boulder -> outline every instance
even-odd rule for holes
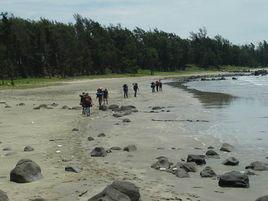
[[[179,168],[177,169],[181,168],[185,170],[187,172],[195,172],[197,171],[196,164],[195,162],[189,162],[183,163],[179,162],[176,164],[176,168]]]
[[[229,158],[224,161],[223,162],[224,165],[231,166],[235,166],[239,165],[239,159],[238,161],[235,157],[231,157]]]
[[[88,201],[139,201],[142,199],[141,198],[138,187],[132,183],[125,181],[115,181],[110,185],[105,188],[102,192],[89,199]]]
[[[0,190],[0,201],[9,201],[9,199],[7,195],[4,191]]]
[[[131,120],[127,118],[126,118],[122,120],[122,122],[127,123],[131,122]]]
[[[154,106],[153,108],[152,106],[152,110],[161,110],[165,108],[165,107],[158,106]]]
[[[251,169],[257,171],[268,171],[268,163],[266,163],[259,161],[254,161],[256,162],[252,162],[248,167],[247,165],[246,169]]]
[[[17,163],[15,168],[11,171],[10,176],[10,181],[12,181],[18,183],[27,183],[32,182],[38,180],[42,178],[41,170],[40,166],[31,160],[27,159],[22,159]]]
[[[33,108],[34,110],[47,109],[53,109],[53,107],[50,107],[46,104],[42,104],[38,106]]]
[[[55,103],[51,103],[53,104],[49,104],[51,105],[49,106],[56,107],[60,104]]]
[[[155,163],[151,165],[151,169],[152,168],[159,170],[166,170],[170,169],[170,167],[174,164],[170,162],[169,161],[166,157],[158,157],[157,160],[159,160]]]
[[[25,103],[20,103],[15,106],[25,106]]]
[[[65,105],[61,108],[63,109],[67,109],[70,110],[71,108],[69,106]]]
[[[103,147],[95,147],[91,152],[91,157],[103,157],[107,156],[107,153]]]
[[[206,156],[209,158],[213,158],[218,159],[220,158],[219,154],[213,150],[209,149],[211,150],[209,150],[206,152]]]
[[[113,110],[119,109],[119,106],[115,104],[111,105],[108,107],[108,109]]]
[[[211,167],[207,166],[200,172],[200,176],[203,177],[216,177],[217,176],[213,169]]]
[[[206,163],[205,156],[203,155],[188,155],[187,162],[194,162],[198,165],[205,165]]]
[[[65,166],[65,171],[69,172],[80,173],[82,171],[81,168],[74,166],[67,166],[66,168]]]
[[[88,139],[88,141],[94,141],[94,138],[90,136],[86,139]]]
[[[107,136],[103,133],[100,133],[100,135],[99,133],[97,137],[105,137]]]
[[[77,128],[73,128],[72,131],[74,132],[78,132],[80,130]]]
[[[129,145],[125,147],[124,148],[123,150],[128,152],[132,152],[137,150],[137,149],[136,145],[132,145],[134,144],[130,145]]]
[[[257,201],[268,201],[268,195],[261,197],[256,200]]]
[[[25,152],[29,152],[34,151],[34,148],[28,145],[29,146],[25,146],[24,149]]]
[[[137,107],[130,105],[126,105],[128,106],[121,106],[120,109],[122,111],[130,111],[128,110],[132,111],[130,110],[135,110],[136,108]]]
[[[190,176],[188,172],[184,169],[180,168],[173,168],[173,170],[172,170],[174,175],[179,178],[189,178]]]
[[[116,147],[111,147],[111,150],[117,150],[118,151],[123,149],[120,147],[114,146]]]
[[[231,151],[235,148],[233,146],[227,143],[223,143],[220,149],[220,151],[229,152],[233,152]]]
[[[237,171],[233,171],[224,174],[219,177],[219,183],[218,183],[220,187],[231,187],[244,188],[248,188],[249,186],[249,180],[248,176]]]

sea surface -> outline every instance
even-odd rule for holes
[[[253,151],[254,153],[258,152],[264,154],[268,154],[268,76],[243,76],[234,81],[231,77],[226,80],[210,81],[195,81],[184,83],[181,87],[190,93],[192,93],[194,98],[196,98],[200,101],[205,112],[209,113],[209,122],[206,126],[200,127],[199,133],[213,136],[218,138],[223,142],[228,142],[233,144],[240,148],[241,151]]]

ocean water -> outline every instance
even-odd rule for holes
[[[219,138],[222,141],[231,143],[241,148],[240,150],[255,151],[257,150],[265,154],[268,154],[268,76],[261,76],[257,77],[253,76],[245,76],[243,77],[238,77],[238,80],[232,80],[231,78],[227,78],[227,80],[215,81],[194,81],[183,84],[183,88],[194,95],[192,96],[198,99],[202,104],[203,109],[210,114],[209,117],[210,123],[205,127],[204,127],[201,133]]]

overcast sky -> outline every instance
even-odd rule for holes
[[[210,36],[219,34],[228,39],[232,42],[238,44],[253,42],[255,43],[264,39],[268,40],[268,28],[267,24],[268,18],[268,0],[0,0],[0,11],[5,11],[10,12],[17,16],[36,20],[43,17],[63,22],[73,22],[73,14],[78,13],[85,17],[95,20],[105,25],[121,23],[124,26],[132,29],[137,26],[147,30],[152,29],[156,27],[162,30],[175,33],[184,38],[189,37],[189,32],[198,30],[198,28],[205,26]]]

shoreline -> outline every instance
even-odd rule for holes
[[[1,149],[7,146],[11,147],[11,156],[2,151],[3,168],[0,172],[0,176],[6,176],[0,180],[0,189],[6,191],[11,200],[24,201],[39,196],[48,200],[69,201],[77,200],[84,201],[101,191],[114,180],[124,179],[135,183],[139,188],[144,201],[164,200],[173,199],[177,197],[183,200],[204,201],[214,201],[216,196],[218,201],[235,199],[239,201],[254,200],[265,192],[265,173],[260,176],[250,177],[252,184],[251,189],[228,189],[218,188],[216,180],[200,178],[199,173],[204,167],[199,167],[197,173],[191,174],[191,178],[181,179],[169,174],[152,169],[151,166],[156,157],[165,155],[174,163],[186,158],[188,154],[204,154],[209,145],[219,149],[220,143],[217,139],[210,136],[197,135],[198,126],[206,126],[206,122],[191,122],[187,121],[169,122],[155,122],[151,119],[192,120],[209,119],[209,114],[203,112],[201,103],[189,93],[179,89],[175,89],[165,84],[162,92],[153,95],[150,90],[149,83],[154,77],[108,79],[81,81],[74,81],[65,85],[53,86],[36,89],[0,91],[1,96],[13,107],[5,110],[0,104],[0,110],[3,115],[0,119],[1,132],[3,132]],[[94,97],[95,89],[100,86],[110,86],[110,104],[127,105],[135,105],[139,111],[128,116],[120,118],[112,117],[112,111],[101,112],[94,108],[92,117],[88,118],[80,116],[81,110],[61,110],[62,105],[76,106],[79,101],[78,94],[83,91],[89,91]],[[36,161],[42,168],[44,178],[36,182],[19,185],[8,181],[9,172],[20,158],[30,158]],[[106,150],[116,145],[122,148],[130,144],[134,144],[138,147],[136,152],[113,151],[103,158],[90,158],[90,153],[95,146],[103,146]],[[141,90],[136,98],[123,99],[121,89],[124,82],[130,83],[139,82]],[[221,154],[221,159],[217,161],[211,160],[207,162],[220,174],[233,168],[221,166],[220,162],[228,156],[238,154],[234,152],[230,154]],[[43,109],[37,111],[33,110],[33,104],[38,105],[43,103],[48,104],[54,102],[60,105],[51,110]],[[64,172],[64,167],[68,165],[75,165],[83,168],[82,172],[77,174]],[[249,163],[249,159],[244,155],[241,165],[233,169],[242,170]],[[156,106],[165,107],[164,112],[160,111],[152,114],[150,106]],[[36,150],[28,154],[23,152],[23,147],[29,144]],[[128,123],[121,122],[124,118],[128,118],[132,121]],[[101,133],[106,133],[104,138],[96,137]],[[20,102],[24,102],[26,106],[15,106]],[[94,137],[94,141],[87,141],[88,136]],[[79,131],[71,131],[76,127]]]

